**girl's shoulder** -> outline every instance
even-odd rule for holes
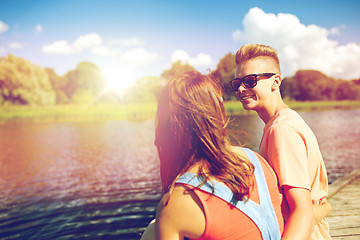
[[[191,235],[191,238],[198,238],[202,235],[205,230],[206,223],[204,210],[200,200],[192,189],[182,184],[176,184],[171,193],[167,193],[163,196],[158,205],[157,216],[157,224],[159,224],[161,229],[166,229],[170,226],[176,230],[183,234],[186,233]]]

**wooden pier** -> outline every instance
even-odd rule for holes
[[[350,240],[360,239],[360,169],[358,169],[343,178],[336,181],[329,185],[329,191],[328,198],[332,208],[330,215],[327,219],[329,223],[330,227],[330,233],[333,239],[336,240],[341,239]]]

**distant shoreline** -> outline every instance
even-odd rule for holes
[[[28,106],[0,106],[0,124],[11,123],[31,122],[38,123],[54,122],[73,121],[93,121],[116,120],[143,121],[149,119],[154,119],[156,112],[157,105],[154,101],[149,103],[115,104],[81,105],[58,105],[50,107]],[[297,111],[320,111],[327,110],[350,109],[360,109],[360,101],[347,101],[308,101],[304,102],[294,101],[287,101],[288,106]],[[228,115],[231,116],[246,114],[251,114],[254,112],[244,110],[240,102],[236,101],[229,101],[225,103],[226,110]]]
[[[292,109],[299,111],[316,111],[337,110],[343,110],[360,109],[360,100],[353,101],[347,100],[343,101],[285,101],[288,106]],[[232,116],[244,114],[255,113],[254,111],[247,111],[243,109],[240,102],[236,101],[230,101],[225,103],[227,114]]]

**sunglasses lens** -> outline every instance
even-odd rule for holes
[[[231,85],[234,91],[237,91],[241,84],[241,80],[237,79],[234,79],[231,83]]]
[[[256,86],[257,81],[256,76],[252,76],[254,75],[250,76],[247,76],[247,77],[243,79],[244,85],[248,88],[252,88]]]

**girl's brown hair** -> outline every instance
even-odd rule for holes
[[[208,75],[203,75],[195,71],[179,74],[169,82],[159,96],[155,145],[157,146],[160,160],[160,167],[163,189],[163,193],[171,192],[178,177],[184,173],[195,164],[200,164],[198,175],[202,176],[204,183],[212,177],[224,183],[231,189],[238,200],[243,200],[245,196],[249,194],[249,189],[252,183],[253,167],[249,160],[233,152],[226,128],[227,122],[224,105],[222,99],[222,89],[219,83]]]

